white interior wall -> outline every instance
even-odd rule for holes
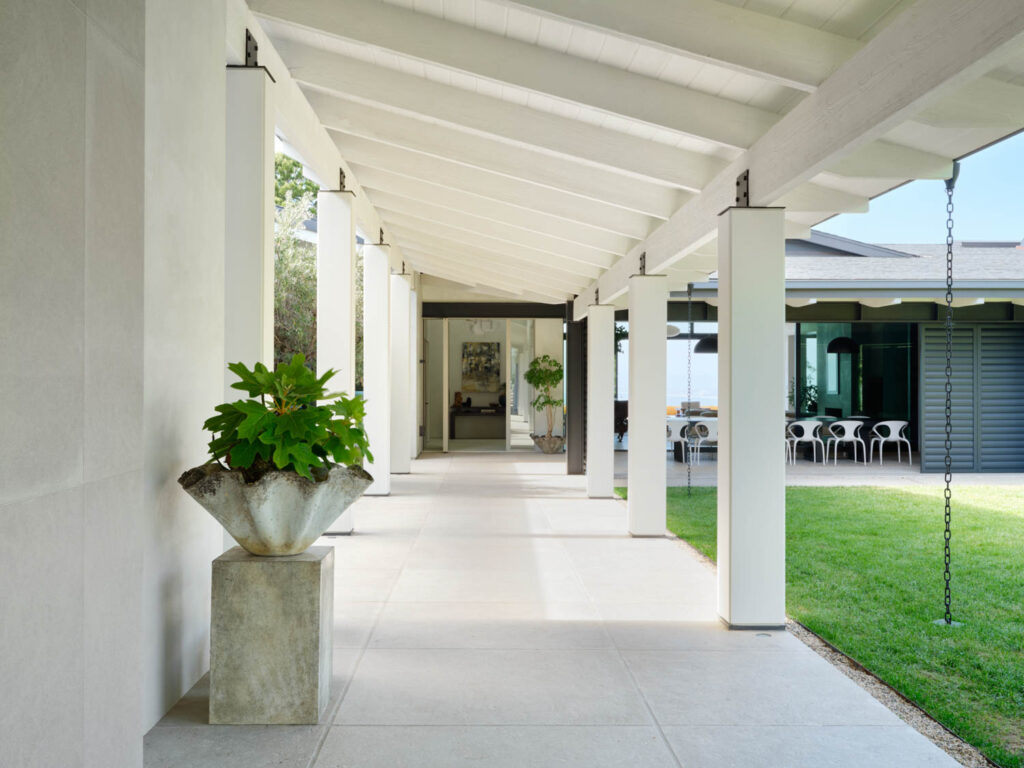
[[[220,526],[179,488],[176,479],[184,469],[205,461],[207,436],[201,425],[222,397],[224,358],[225,4],[200,0],[146,0],[146,146],[145,241],[144,553],[142,638],[144,679],[143,726],[150,727],[208,668],[210,561],[224,549]]]
[[[141,572],[143,331],[144,7],[141,0],[110,5],[59,1],[6,3],[0,15],[0,179],[0,370],[6,394],[0,454],[0,674],[5,693],[0,704],[0,763],[19,767],[141,765],[139,626]]]
[[[564,365],[564,321],[557,318],[540,318],[535,321],[534,332],[534,355],[538,357],[546,354],[551,356]],[[534,429],[537,433],[546,432],[547,424],[546,417],[543,412],[538,412],[535,418]],[[556,409],[554,416],[554,425],[553,434],[558,435],[564,434],[562,413]],[[553,395],[556,399],[564,397],[564,379]]]

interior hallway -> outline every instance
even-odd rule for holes
[[[363,498],[355,508],[356,535],[323,540],[336,547],[334,696],[319,726],[208,726],[205,678],[144,739],[147,768],[251,768],[287,766],[326,768],[616,766],[635,768],[753,766],[851,766],[940,768],[957,764],[797,640],[784,632],[727,632],[715,619],[715,572],[675,539],[634,539],[625,535],[625,505],[618,500],[585,500],[583,478],[564,476],[564,457],[515,454],[428,454],[413,463],[413,474],[394,477],[392,496]]]

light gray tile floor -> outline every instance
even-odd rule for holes
[[[956,766],[955,762],[877,703],[874,699],[786,632],[728,632],[716,621],[714,571],[674,539],[629,539],[622,501],[585,499],[583,478],[564,476],[564,459],[520,454],[427,455],[413,463],[413,474],[393,478],[393,495],[363,499],[354,507],[355,535],[321,540],[336,547],[335,666],[331,705],[320,726],[208,726],[205,678],[145,737],[146,768],[219,768],[277,766],[308,768],[494,767],[677,768],[785,766],[815,768]]]

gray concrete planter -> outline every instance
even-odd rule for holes
[[[373,481],[372,476],[360,467],[332,466],[322,481],[313,482],[292,471],[271,470],[252,483],[246,483],[240,470],[229,470],[217,462],[189,469],[177,480],[183,489],[206,509],[246,551],[259,556],[286,556],[304,552],[359,497]]]
[[[549,436],[543,435],[531,435],[531,437],[537,447],[545,454],[553,454],[562,452],[565,444],[565,437],[556,435]]]

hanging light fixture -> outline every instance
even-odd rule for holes
[[[676,326],[670,324],[666,326],[666,337],[669,339],[679,335],[680,329]]]
[[[710,335],[702,338],[697,342],[693,349],[694,353],[718,353],[718,340],[717,335]]]
[[[859,348],[852,338],[843,336],[834,338],[828,342],[826,351],[828,354],[855,353]]]

